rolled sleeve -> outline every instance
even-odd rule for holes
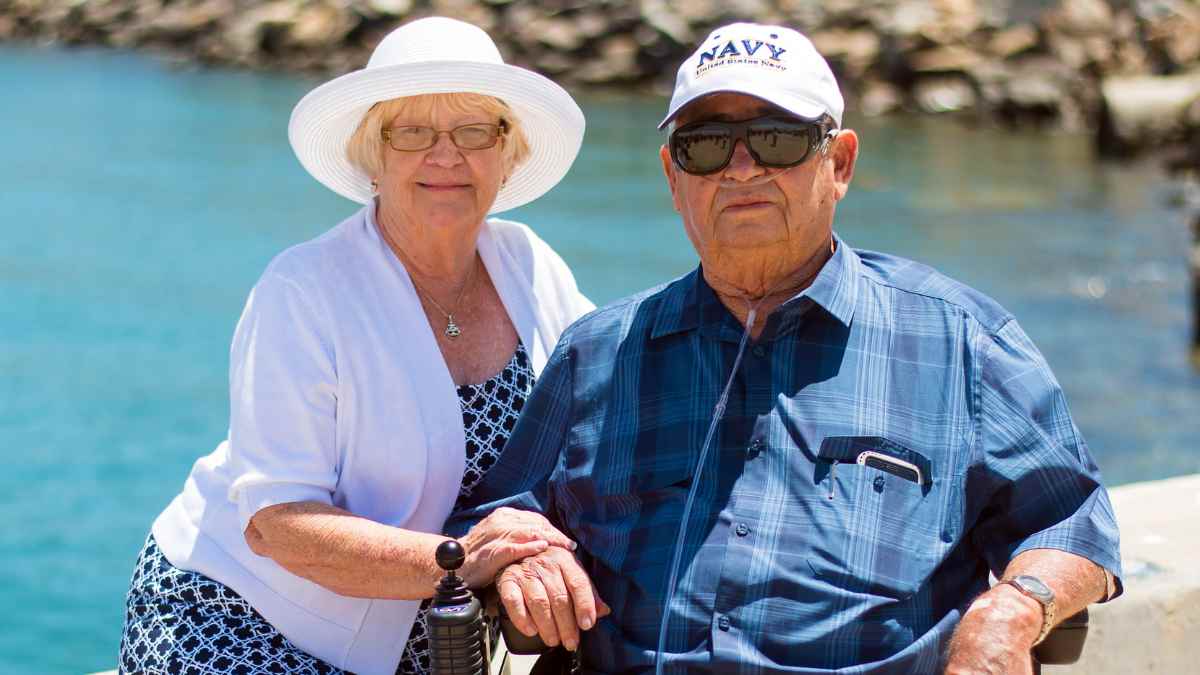
[[[1096,465],[1070,415],[1063,393],[1041,354],[1015,321],[1010,321],[992,336],[981,360],[978,436],[979,455],[967,476],[970,510],[979,515],[971,534],[974,546],[982,552],[993,573],[999,577],[1010,561],[1022,551],[1040,548],[1057,549],[1084,557],[1112,573],[1117,581],[1113,598],[1120,593],[1119,535],[1114,513]]]
[[[271,505],[303,501],[331,503],[338,476],[335,429],[337,399],[335,362],[324,317],[296,282],[268,271],[252,291],[236,331],[231,351],[230,385],[231,409],[229,452],[233,479],[228,496],[237,506],[240,526],[244,530],[255,513]]]
[[[551,356],[531,394],[497,464],[492,467],[464,505],[447,520],[445,531],[450,536],[459,537],[497,508],[507,507],[540,512],[562,529],[564,520],[552,500],[553,477],[561,461],[561,452],[565,445],[570,418],[572,391],[571,364],[564,338]]]

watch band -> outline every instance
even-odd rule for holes
[[[1020,575],[1009,579],[1005,579],[1002,583],[1011,585],[1023,594],[1037,601],[1042,607],[1042,625],[1033,646],[1040,644],[1046,637],[1054,625],[1056,606],[1054,594],[1041,580],[1030,575]]]

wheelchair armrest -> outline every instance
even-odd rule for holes
[[[1048,665],[1063,665],[1075,663],[1081,655],[1087,635],[1089,618],[1087,608],[1078,613],[1064,620],[1049,633],[1043,641],[1033,649],[1033,656],[1038,663]]]
[[[1089,621],[1087,608],[1064,620],[1049,633],[1043,641],[1033,649],[1033,657],[1040,665],[1065,665],[1077,662],[1080,657],[1087,638]],[[539,636],[529,637],[520,632],[509,618],[493,586],[487,590],[488,601],[498,610],[501,633],[510,653],[521,655],[536,655],[548,653],[553,649],[546,645]]]

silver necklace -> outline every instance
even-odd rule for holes
[[[410,274],[410,278],[415,289],[447,318],[447,323],[443,332],[448,338],[453,339],[458,338],[462,333],[461,329],[454,320],[453,312],[445,310],[429,293],[422,288]],[[476,264],[473,260],[471,269],[467,280],[461,289],[455,301],[453,308],[456,311],[467,289],[473,280]]]

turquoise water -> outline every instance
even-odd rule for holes
[[[285,124],[292,105],[313,83],[295,77],[172,69],[145,57],[90,51],[62,52],[0,47],[0,149],[0,438],[5,439],[6,470],[0,473],[0,559],[5,560],[0,605],[0,673],[75,673],[113,667],[130,567],[151,520],[179,488],[193,459],[214,447],[227,429],[227,345],[246,293],[272,254],[331,226],[354,209],[304,174],[286,145]],[[1187,366],[1186,228],[1181,214],[1165,207],[1169,188],[1153,165],[1094,165],[1086,138],[1066,135],[1000,134],[929,119],[849,120],[862,134],[863,153],[852,192],[838,213],[839,232],[854,246],[883,249],[922,260],[988,292],[1016,313],[1053,365],[1109,483],[1200,471],[1200,377]],[[589,130],[581,159],[557,191],[511,215],[535,225],[573,267],[584,291],[600,304],[685,271],[696,263],[660,180],[655,126],[663,101],[586,97]]]

